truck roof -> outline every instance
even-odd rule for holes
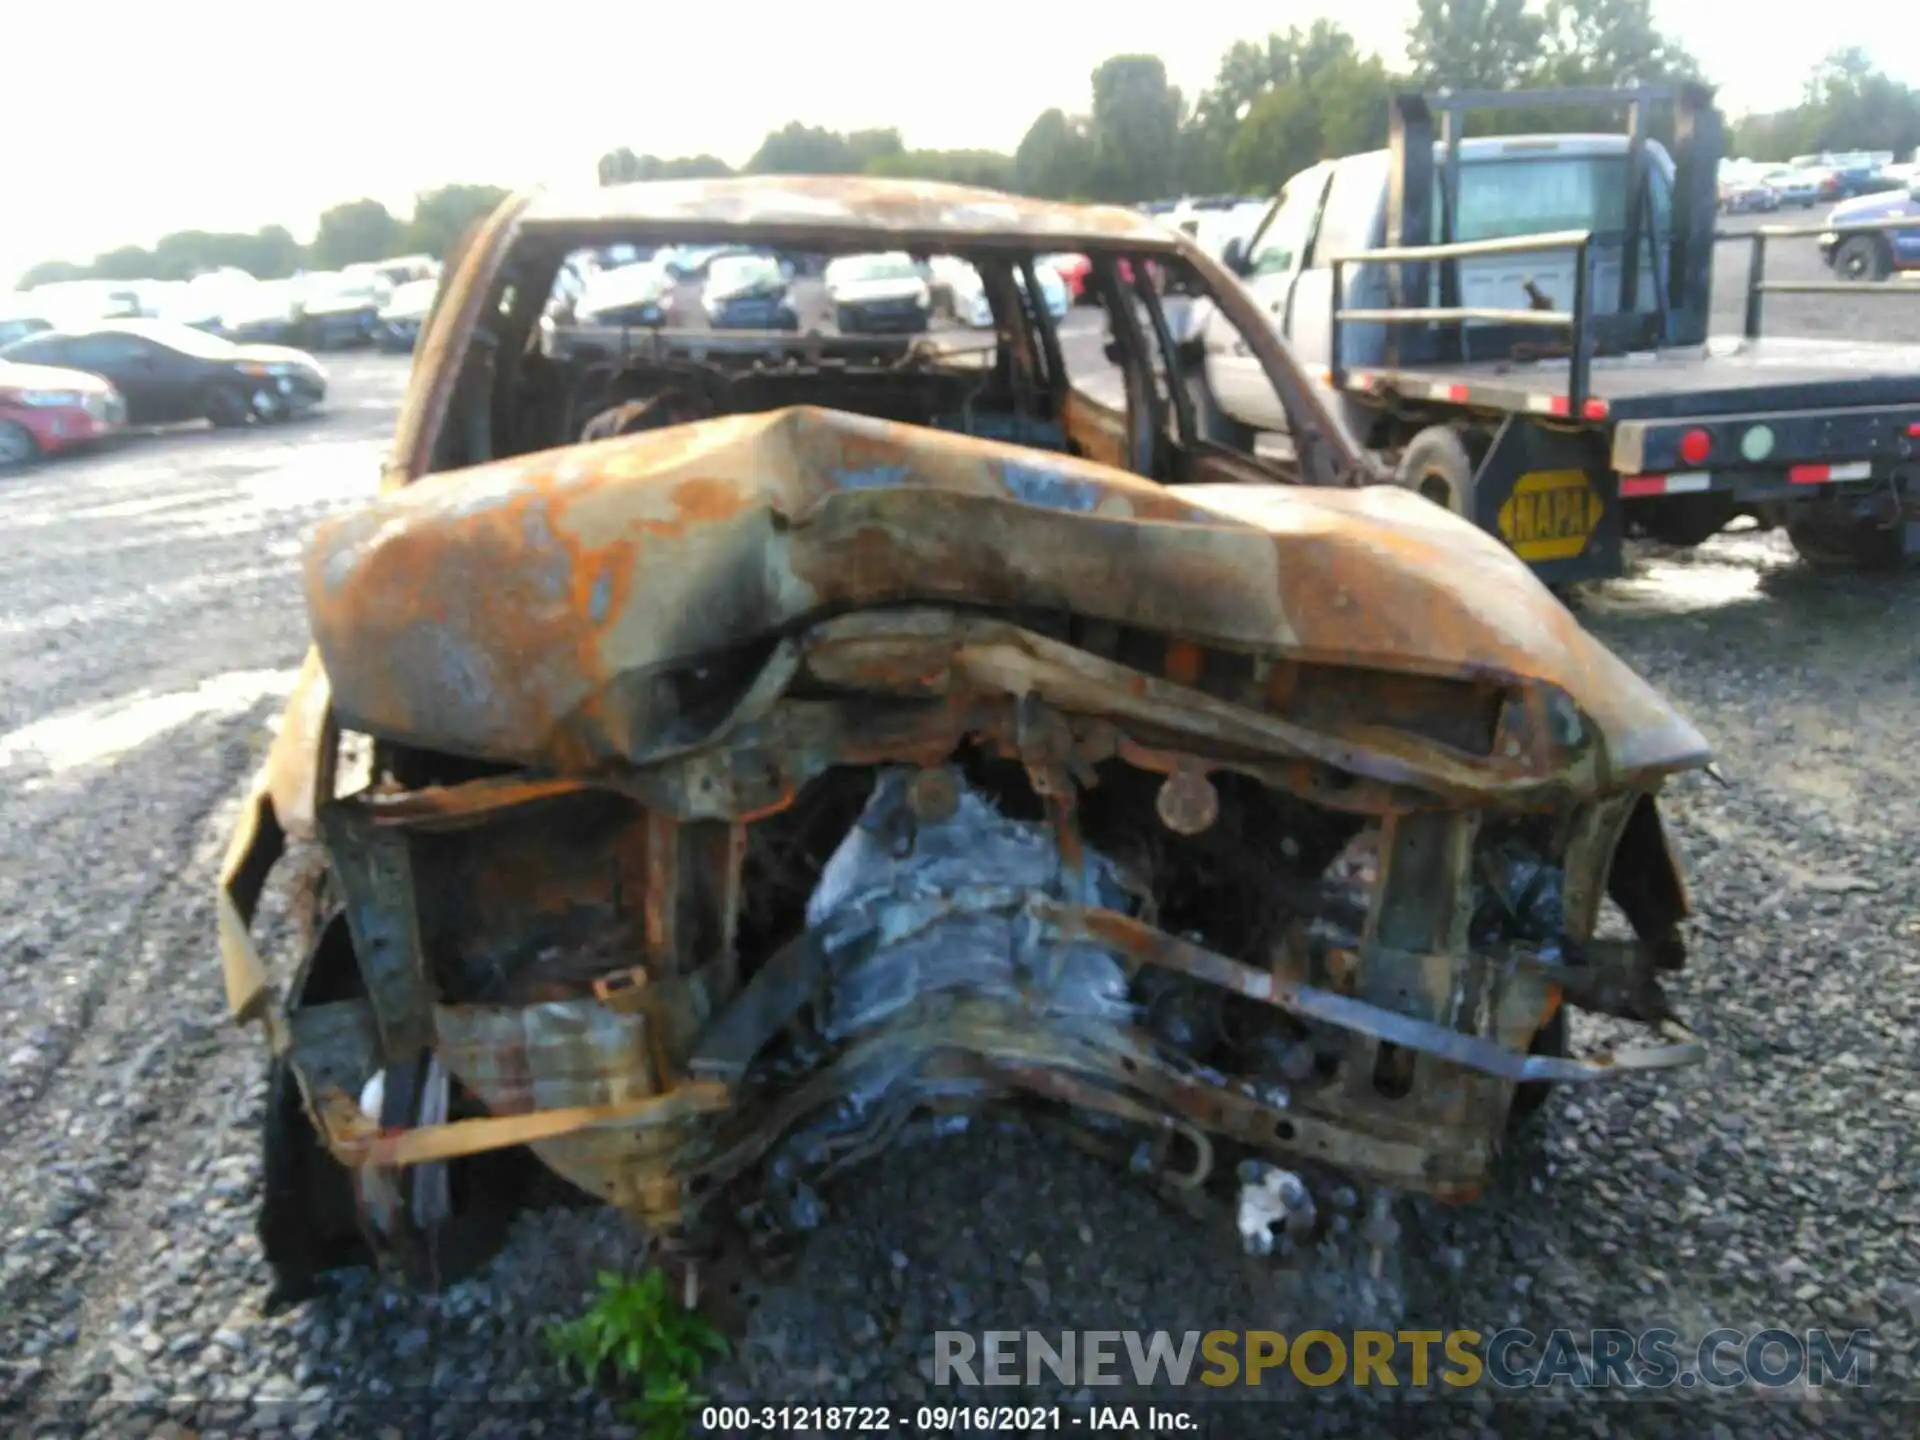
[[[1569,133],[1471,137],[1461,140],[1460,151],[1462,162],[1471,162],[1526,155],[1549,155],[1571,157],[1626,155],[1629,148],[1628,136],[1608,133]],[[1352,160],[1385,158],[1389,152],[1384,148],[1344,158]],[[1667,156],[1665,148],[1650,138],[1645,144],[1650,155]],[[1445,146],[1437,141],[1434,148],[1437,157],[1444,155]]]

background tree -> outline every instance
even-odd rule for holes
[[[1793,126],[1778,137],[1790,145],[1772,158],[1823,150],[1892,150],[1900,159],[1906,159],[1920,142],[1920,93],[1877,69],[1861,49],[1854,47],[1832,52],[1814,69]]]
[[[1092,165],[1089,187],[1094,198],[1116,201],[1140,201],[1167,195],[1176,190],[1180,157],[1181,96],[1168,82],[1164,63],[1154,55],[1120,55],[1106,60],[1093,72],[1091,121]]]
[[[846,151],[854,171],[869,172],[873,164],[895,158],[906,153],[904,141],[896,127],[852,131],[845,137]]]
[[[734,173],[732,167],[718,157],[704,153],[693,156],[664,158],[651,154],[637,155],[630,148],[621,147],[600,157],[597,168],[599,183],[603,185],[662,179],[711,178],[728,176]]]
[[[1378,149],[1386,141],[1389,101],[1396,82],[1376,55],[1361,59],[1351,53],[1323,52],[1311,70],[1300,72],[1292,82],[1274,86],[1255,100],[1237,129],[1228,151],[1228,170],[1236,187],[1269,195],[1294,174],[1319,160]]]
[[[1423,88],[1445,87],[1460,90],[1500,90],[1528,84],[1538,72],[1547,25],[1546,18],[1531,9],[1527,0],[1418,0],[1415,16],[1407,31],[1406,46],[1416,82]]]
[[[131,280],[154,277],[153,253],[139,246],[125,246],[97,255],[91,268],[92,274],[95,278]]]
[[[452,184],[417,193],[412,216],[404,230],[404,249],[410,253],[424,253],[443,259],[469,227],[490,214],[510,194],[505,188],[481,184]]]
[[[1322,19],[1308,28],[1269,33],[1263,42],[1238,41],[1223,56],[1214,83],[1198,97],[1183,135],[1183,188],[1198,194],[1236,187],[1267,191],[1303,165],[1348,148],[1370,148],[1384,140],[1387,98],[1396,83],[1377,56],[1362,57],[1351,35],[1336,23]]]
[[[784,127],[767,135],[745,167],[748,173],[784,174],[841,174],[858,172],[860,164],[846,136],[836,131],[792,121]]]
[[[237,249],[235,264],[262,279],[285,278],[301,267],[305,249],[285,226],[271,225],[263,227],[244,239]]]
[[[72,262],[57,260],[39,262],[21,275],[16,283],[18,289],[25,290],[44,284],[60,283],[89,277],[90,267]]]
[[[313,268],[337,269],[349,264],[374,261],[398,254],[404,235],[402,224],[379,201],[363,198],[334,206],[321,215],[308,259]]]
[[[979,149],[943,150],[908,149],[876,156],[865,163],[863,173],[879,176],[932,180],[1004,190],[1014,189],[1014,158],[1001,152]]]
[[[1012,165],[1014,189],[1038,197],[1063,199],[1088,198],[1092,195],[1094,147],[1087,119],[1069,116],[1056,107],[1044,112],[1033,121],[1014,154]]]
[[[1650,0],[1547,0],[1545,11],[1545,57],[1538,76],[1542,83],[1566,86],[1623,87],[1698,77],[1698,63],[1654,22]]]

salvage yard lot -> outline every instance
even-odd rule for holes
[[[1674,699],[1714,743],[1730,786],[1691,776],[1669,793],[1700,916],[1675,1004],[1714,1047],[1706,1065],[1555,1099],[1515,1146],[1502,1187],[1472,1207],[1402,1206],[1406,1233],[1377,1281],[1349,1235],[1295,1270],[1244,1261],[1229,1225],[1203,1229],[1048,1138],[986,1126],[860,1169],[827,1195],[832,1210],[815,1240],[761,1298],[742,1353],[710,1378],[715,1397],[912,1404],[957,1398],[926,1385],[934,1330],[1302,1328],[1668,1327],[1695,1338],[1715,1326],[1874,1329],[1878,1386],[1912,1394],[1911,1347],[1920,1325],[1920,1076],[1920,771],[1912,762],[1912,718],[1920,701],[1920,580],[1813,577],[1776,536],[1741,533],[1684,556],[1640,550],[1634,575],[1584,592],[1583,612],[1602,637]],[[0,1423],[42,1415],[68,1433],[143,1433],[164,1414],[206,1432],[256,1423],[356,1432],[402,1422],[396,1399],[442,1408],[454,1433],[518,1433],[536,1413],[551,1434],[586,1433],[595,1401],[566,1406],[538,1333],[632,1244],[610,1214],[549,1208],[522,1218],[506,1253],[478,1278],[428,1299],[357,1276],[321,1300],[269,1317],[254,1224],[260,1048],[227,1026],[214,955],[212,873],[236,803],[306,646],[295,562],[308,527],[370,495],[407,371],[404,360],[334,356],[328,411],[294,427],[147,437],[0,481],[0,771],[0,1239]],[[1581,1434],[1815,1433],[1820,1406],[1750,1404],[1660,1416],[1601,1407]],[[1819,297],[1771,302],[1772,330],[1897,340],[1915,332],[1920,303]],[[1385,1392],[1337,1388],[1285,1418],[1294,1432],[1344,1434]],[[1464,1402],[1422,1413],[1463,1436],[1519,1423]],[[1725,248],[1717,303],[1724,330],[1737,314],[1745,253]],[[1275,1410],[1235,1407],[1214,1433],[1278,1433]],[[1810,244],[1775,258],[1777,278],[1815,278]],[[1083,314],[1073,319],[1074,359],[1099,345]]]

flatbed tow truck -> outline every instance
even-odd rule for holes
[[[1741,514],[1786,529],[1804,560],[1823,567],[1890,568],[1920,555],[1920,484],[1912,463],[1920,437],[1920,346],[1763,336],[1762,309],[1767,293],[1920,294],[1916,286],[1767,281],[1764,268],[1769,240],[1828,232],[1830,225],[1716,233],[1716,176],[1725,130],[1707,87],[1689,84],[1622,90],[1406,95],[1395,98],[1388,150],[1321,163],[1291,180],[1248,245],[1225,258],[1267,307],[1303,364],[1335,391],[1348,424],[1404,484],[1498,534],[1550,584],[1616,576],[1630,533],[1682,546],[1701,543]],[[1204,322],[1205,408],[1216,438],[1247,446],[1276,429],[1253,389],[1238,384],[1244,345],[1213,319]],[[1544,105],[1624,107],[1626,134],[1462,138],[1470,111]],[[1709,337],[1715,247],[1734,240],[1751,246],[1743,335]],[[1651,107],[1672,106],[1672,153],[1647,134]]]

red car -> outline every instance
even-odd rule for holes
[[[37,457],[93,442],[120,431],[126,423],[126,404],[116,388],[102,377],[81,371],[0,360],[0,470],[25,464]]]
[[[1054,269],[1068,290],[1070,302],[1076,304],[1095,304],[1097,297],[1087,292],[1086,284],[1091,268],[1091,262],[1084,254],[1058,253],[1046,257],[1046,263]],[[1131,285],[1133,278],[1130,263],[1122,259],[1118,265],[1118,272],[1123,284]],[[1149,275],[1157,291],[1162,287],[1163,281],[1158,267],[1149,265]]]

